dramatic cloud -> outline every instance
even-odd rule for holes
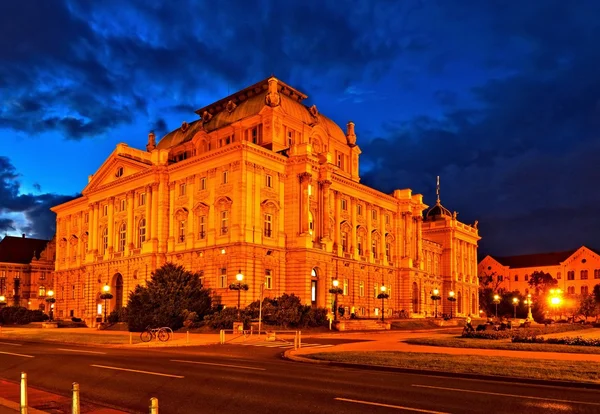
[[[66,202],[76,197],[56,194],[42,194],[38,195],[26,194],[21,194],[20,189],[19,177],[10,161],[7,157],[0,156],[0,232],[14,232],[25,233],[31,237],[46,238],[51,238],[54,234],[55,229],[56,215],[50,211],[50,207]],[[13,217],[21,214],[24,225],[20,224]]]

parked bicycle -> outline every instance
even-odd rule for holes
[[[173,330],[169,327],[152,328],[148,326],[142,333],[141,331],[140,337],[141,341],[145,342],[149,342],[154,338],[158,338],[159,341],[164,342],[168,341],[173,335]]]

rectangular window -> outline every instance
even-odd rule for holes
[[[139,203],[138,201],[139,206],[144,206],[146,203],[146,193],[140,193],[139,196]]]
[[[359,204],[357,206],[357,214],[360,216],[362,216],[362,206],[363,205]]]
[[[391,255],[390,257],[391,251],[391,245],[390,243],[386,243],[386,257],[388,261],[391,261]],[[431,273],[431,259],[428,259],[428,264],[429,270]]]
[[[206,190],[207,186],[206,188],[206,177],[202,177],[201,179],[200,177],[200,190]]]
[[[226,170],[225,169],[222,173],[222,184],[227,184],[228,182],[228,171]]]
[[[264,236],[267,237],[272,237],[272,223],[273,219],[271,214],[265,214],[264,217]]]
[[[519,276],[517,275],[515,275],[514,280],[516,282],[520,281],[519,280]]]
[[[357,246],[358,254],[359,256],[363,256],[363,240],[362,236],[358,236],[357,241]]]
[[[372,220],[377,220],[377,212],[376,210],[372,210]]]
[[[122,199],[121,201],[120,199],[120,211],[126,211],[126,199]]]
[[[576,272],[572,271],[568,271],[567,274],[567,279],[570,280],[574,280],[574,273]]]
[[[268,289],[272,289],[272,271],[267,269],[266,271],[265,269],[265,288]]]
[[[287,143],[288,147],[290,147],[294,145],[294,131],[289,129],[287,131]]]
[[[186,193],[186,183],[181,183],[179,187],[179,196],[184,196]]]
[[[360,281],[359,286],[359,297],[364,297],[365,293],[365,285],[364,281]]]
[[[107,216],[108,214],[108,205],[103,205],[103,216]]]
[[[179,236],[178,238],[179,242],[184,242],[185,240],[185,236],[186,222],[187,221],[183,220],[179,222]]]
[[[253,127],[246,131],[247,136],[247,140],[252,142],[254,144],[260,145],[262,142],[262,124],[260,124],[254,127]]]
[[[343,282],[343,295],[348,295],[349,289],[349,283],[348,279],[344,279]]]
[[[557,280],[560,280],[561,278],[561,272],[557,272]]]
[[[74,285],[72,285],[72,299],[75,299],[76,297],[76,286]]]
[[[379,286],[376,282],[373,287],[374,298],[378,298],[377,297],[379,293]]]
[[[228,210],[225,210],[221,212],[221,234],[223,235],[227,234],[228,230]]]
[[[390,216],[391,215],[387,214],[385,216],[385,221],[386,225],[389,225],[390,223]]]
[[[273,187],[272,176],[268,174],[267,173],[265,183],[266,187],[271,188]]]
[[[497,280],[500,282],[504,281],[503,280],[503,275],[498,275]]]
[[[219,288],[224,288],[228,287],[227,284],[227,269],[225,268],[221,268],[220,272],[219,283]]]
[[[373,257],[376,258],[377,258],[377,240],[373,239],[372,242],[372,249]]]
[[[204,239],[206,236],[206,216],[200,216],[199,219],[199,239]]]
[[[341,209],[345,211],[347,211],[347,200],[342,198],[341,201]]]
[[[587,296],[589,294],[588,287],[589,286],[581,286],[581,295],[583,296]]]
[[[88,224],[89,222],[89,213],[85,213],[84,218],[84,224]]]
[[[312,196],[312,186],[310,183],[308,186],[308,196]]]
[[[587,280],[588,278],[588,270],[581,270],[580,272],[580,276],[581,280]]]
[[[525,281],[528,281],[529,280],[529,276],[526,274],[524,278]]]
[[[342,232],[341,235],[342,252],[347,252],[348,250],[348,237],[346,232]]]
[[[594,279],[600,279],[600,269],[595,269],[594,272]]]

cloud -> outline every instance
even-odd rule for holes
[[[0,156],[0,231],[26,233],[32,237],[51,238],[54,234],[56,217],[54,213],[50,211],[50,207],[72,200],[78,196],[72,196],[46,193],[37,195],[29,194],[21,194],[20,190],[19,175],[10,161],[7,157]],[[19,215],[23,217],[26,224],[19,223],[14,217]]]

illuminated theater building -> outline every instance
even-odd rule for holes
[[[263,296],[272,297],[294,292],[304,303],[331,308],[331,283],[336,277],[344,293],[338,297],[339,304],[366,318],[380,315],[381,300],[376,298],[383,284],[389,293],[384,312],[392,317],[402,311],[412,317],[433,316],[432,289],[440,289],[439,312],[449,313],[448,293],[453,289],[458,299],[452,310],[461,316],[478,311],[476,260],[478,233],[476,226],[463,224],[439,202],[428,211],[422,196],[404,188],[388,195],[359,183],[359,150],[353,122],[348,122],[345,132],[316,108],[302,103],[308,96],[272,77],[196,111],[200,118],[171,132],[158,141],[151,132],[145,151],[120,144],[90,179],[81,197],[51,209],[57,214],[57,245],[55,283],[57,317],[77,316],[94,323],[103,312],[102,289],[107,284],[114,298],[109,301],[109,311],[127,304],[128,291],[150,279],[152,271],[168,261],[202,274],[203,284],[212,290],[214,302],[229,306],[237,306],[237,292],[227,289],[240,270],[250,290],[241,292],[242,307]]]

